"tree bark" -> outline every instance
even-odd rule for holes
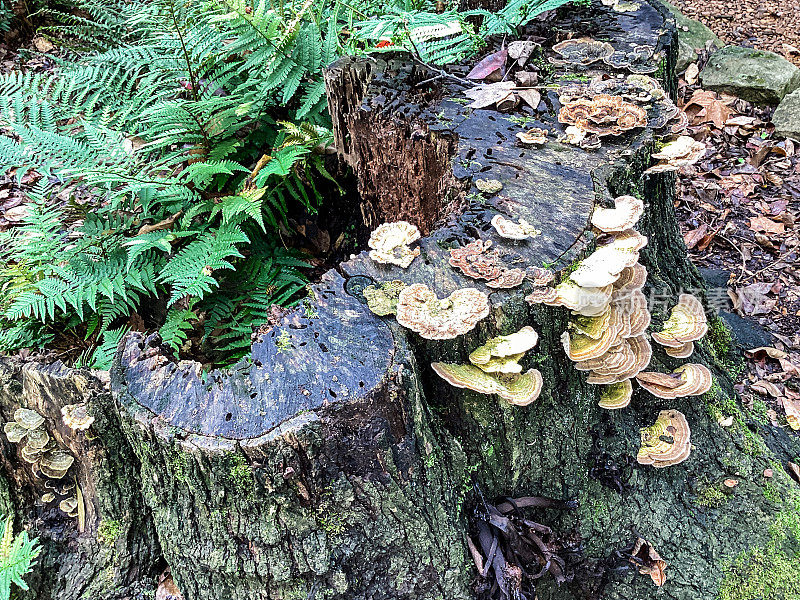
[[[712,334],[699,344],[692,360],[711,367],[717,385],[706,396],[664,402],[638,389],[629,408],[611,414],[597,406],[599,391],[566,358],[559,339],[567,324],[566,310],[526,304],[527,287],[493,292],[448,266],[448,247],[479,237],[492,240],[524,265],[566,268],[593,246],[587,222],[594,206],[626,193],[645,199],[646,210],[638,228],[650,238],[641,258],[649,273],[647,293],[676,297],[681,289],[703,294],[702,280],[687,258],[673,210],[675,182],[671,174],[645,174],[656,142],[650,127],[614,140],[592,153],[552,141],[542,148],[522,151],[513,144],[520,127],[498,112],[465,109],[458,84],[443,82],[427,97],[414,85],[431,74],[399,56],[372,61],[342,59],[325,74],[337,149],[358,177],[360,196],[351,211],[367,227],[399,219],[411,220],[427,234],[419,243],[421,254],[407,270],[374,264],[363,252],[322,277],[309,303],[259,330],[250,358],[229,370],[202,374],[199,364],[176,360],[155,335],[131,334],[120,347],[110,377],[114,399],[93,383],[79,392],[98,418],[94,439],[64,437],[64,443],[77,458],[80,488],[87,490],[87,531],[69,533],[46,556],[83,557],[87,583],[77,591],[69,587],[72,566],[35,582],[39,598],[80,598],[108,572],[115,583],[90,597],[105,598],[151,577],[162,555],[186,600],[317,599],[466,599],[486,596],[468,545],[480,547],[481,533],[475,517],[497,498],[539,496],[574,502],[574,510],[523,509],[573,544],[577,558],[568,565],[573,582],[559,586],[546,576],[536,582],[538,599],[650,597],[656,590],[648,577],[614,568],[620,551],[641,536],[669,563],[663,594],[670,599],[715,599],[726,563],[742,551],[766,543],[769,524],[783,507],[764,495],[763,469],[775,469],[773,488],[785,498],[792,483],[779,466],[800,453],[799,441],[781,429],[755,424],[734,394],[729,372],[738,352],[724,343],[725,325],[712,319]],[[395,279],[429,284],[441,298],[463,287],[480,287],[490,295],[491,313],[470,334],[446,341],[428,341],[369,311],[360,292],[365,285]],[[546,383],[540,399],[526,408],[449,386],[430,369],[431,361],[464,362],[468,353],[494,335],[509,333],[531,324],[541,337],[522,365],[540,369]],[[562,10],[555,35],[598,36],[617,44],[648,44],[660,55],[657,75],[665,89],[674,93],[677,46],[673,22],[659,5],[645,3],[634,13],[616,13],[598,3],[578,15]],[[61,406],[77,393],[55,383],[86,375],[56,367],[7,367],[0,409],[7,420],[18,405],[38,406],[56,426]],[[630,465],[639,445],[639,430],[666,408],[682,410],[691,425],[694,448],[687,462],[665,469]],[[41,510],[33,507],[35,486],[3,440],[5,479],[15,482],[6,496],[0,477],[0,505],[10,502],[26,523]],[[496,213],[528,220],[543,232],[534,240],[514,246],[496,236],[488,221]],[[105,518],[125,523],[111,559],[98,552],[97,530]],[[701,494],[728,477],[740,482],[722,508],[701,507]],[[562,129],[555,119],[558,92],[543,89],[542,123],[553,132]],[[479,177],[503,182],[502,194],[481,199],[473,185]],[[602,484],[597,473],[616,469],[629,475],[621,492]],[[657,351],[650,370],[672,369],[682,363]],[[48,394],[28,392],[19,382],[46,378]],[[723,429],[716,420],[721,414],[736,416],[734,425]],[[666,318],[667,308],[654,311],[654,328]]]

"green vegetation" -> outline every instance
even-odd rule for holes
[[[728,498],[717,485],[711,484],[703,487],[698,491],[695,503],[699,506],[710,508],[718,508],[724,504]]]
[[[109,520],[103,519],[100,523],[97,534],[98,540],[101,544],[108,546],[113,546],[121,532],[121,522],[118,520]]]
[[[758,598],[764,600],[781,600],[800,597],[800,492],[792,491],[786,507],[778,514],[769,529],[769,539],[763,547],[754,548],[739,555],[726,569],[719,593],[719,600],[752,600]]]
[[[432,64],[452,63],[476,52],[490,35],[507,35],[542,12],[567,4],[568,0],[512,0],[501,11],[458,11],[452,2],[442,10],[432,0],[380,3],[369,0],[297,0],[275,4],[262,0],[114,0],[104,3],[88,0],[62,4],[29,1],[24,24],[39,23],[36,34],[53,40],[60,53],[54,70],[0,76],[0,164],[15,169],[18,180],[34,169],[37,175],[22,224],[0,235],[0,351],[58,345],[72,349],[73,362],[107,369],[117,344],[134,322],[160,334],[166,343],[179,352],[190,338],[200,340],[203,353],[213,362],[228,366],[248,354],[253,325],[265,322],[270,305],[293,305],[303,300],[306,261],[283,244],[278,232],[288,230],[288,214],[314,213],[320,204],[341,191],[324,166],[324,150],[332,138],[322,70],[340,55],[405,50]]]
[[[9,600],[11,593],[11,585],[14,584],[24,591],[29,589],[23,578],[30,572],[41,550],[36,538],[30,539],[27,532],[23,531],[14,537],[13,530],[13,519],[10,514],[0,526],[0,600]]]
[[[235,454],[228,458],[228,476],[234,487],[241,491],[247,491],[253,486],[253,473],[251,467],[245,458],[240,454]]]

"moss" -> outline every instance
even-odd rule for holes
[[[770,502],[778,504],[782,501],[781,497],[780,492],[777,486],[771,481],[767,481],[764,486],[763,493],[764,497]]]
[[[748,411],[753,420],[762,425],[767,425],[769,422],[769,418],[767,413],[768,409],[765,403],[762,399],[755,399],[752,404],[752,408]]]
[[[253,482],[253,474],[250,466],[242,455],[238,454],[233,454],[228,459],[228,477],[231,483],[238,489],[244,491],[251,489]]]
[[[175,479],[184,482],[188,480],[188,473],[190,466],[190,459],[189,455],[181,451],[177,451],[175,458],[172,464]]]
[[[784,600],[800,598],[800,492],[793,491],[788,502],[788,507],[779,513],[770,527],[768,542],[762,547],[757,547],[742,553],[726,568],[718,596],[719,600]]]
[[[282,353],[290,351],[293,347],[291,341],[291,337],[286,330],[282,330],[280,334],[276,340],[276,345],[278,352]]]
[[[121,522],[118,520],[107,520],[103,519],[100,523],[97,534],[98,541],[105,546],[113,546],[121,532]]]
[[[698,506],[709,508],[718,508],[724,504],[728,499],[728,498],[717,485],[712,484],[704,487],[699,490],[695,502]]]

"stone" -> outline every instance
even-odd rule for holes
[[[676,67],[676,72],[682,72],[693,62],[697,60],[696,50],[705,48],[707,42],[711,42],[716,48],[722,48],[725,44],[716,34],[699,21],[689,18],[682,14],[678,8],[667,2],[663,2],[675,18],[678,32],[678,61]]]
[[[757,104],[777,104],[788,94],[800,87],[800,69],[776,53],[735,46],[726,46],[712,55],[701,73],[701,85],[707,89],[732,95]]]
[[[786,96],[780,103],[774,113],[772,119],[777,134],[783,136],[790,137],[800,141],[800,88]]]

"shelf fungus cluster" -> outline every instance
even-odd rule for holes
[[[659,414],[655,423],[640,430],[641,446],[637,455],[637,461],[641,464],[661,468],[681,463],[689,457],[691,450],[690,430],[686,417],[678,410],[663,410]]]
[[[492,338],[469,354],[470,364],[453,364],[434,362],[431,366],[438,375],[452,386],[470,390],[483,394],[496,394],[510,403],[519,406],[526,406],[538,398],[544,385],[541,373],[535,369],[529,369],[523,373],[519,362],[527,352],[538,344],[538,335],[532,327],[527,326],[512,334]]]
[[[399,324],[417,333],[423,338],[434,340],[452,339],[471,331],[479,321],[488,316],[490,309],[488,295],[474,288],[466,288],[454,291],[448,298],[439,299],[433,291],[424,284],[416,283],[403,288],[397,297],[396,318]]]
[[[485,280],[488,287],[495,288],[513,288],[521,285],[525,277],[524,269],[510,267],[503,263],[502,256],[496,249],[492,249],[492,241],[478,239],[462,247],[451,249],[449,263],[453,267],[457,268],[465,275],[476,280]]]
[[[32,409],[20,408],[15,411],[14,420],[4,424],[4,432],[9,442],[20,445],[20,455],[23,461],[29,464],[34,474],[45,479],[44,486],[50,490],[41,497],[45,504],[57,500],[56,493],[63,497],[75,484],[61,482],[74,462],[73,456],[58,447],[56,442],[47,431],[45,419],[42,415]],[[76,408],[69,413],[76,418],[73,429],[87,429],[92,423],[94,419]],[[72,517],[77,516],[77,498],[72,497],[62,500],[59,506],[60,510]]]
[[[559,122],[575,127],[580,131],[587,134],[593,134],[600,137],[620,135],[633,129],[647,126],[648,122],[647,110],[636,104],[626,101],[623,97],[606,94],[597,94],[589,98],[578,98],[567,103],[561,107],[558,116]]]
[[[371,249],[369,253],[370,258],[379,264],[389,264],[407,268],[420,253],[420,248],[411,249],[410,244],[420,239],[420,232],[416,226],[405,221],[383,224],[373,231],[369,239],[368,244]]]
[[[531,303],[540,303],[568,308],[572,313],[568,329],[562,336],[562,342],[566,353],[578,370],[588,373],[587,383],[604,386],[599,403],[602,408],[613,410],[625,408],[630,402],[633,390],[632,379],[649,365],[653,350],[645,334],[650,322],[650,315],[642,289],[647,279],[647,269],[639,263],[639,251],[647,244],[647,238],[633,229],[643,212],[644,206],[641,200],[631,196],[621,196],[616,199],[614,208],[596,208],[590,221],[606,238],[593,253],[579,263],[566,280],[553,288],[539,288],[526,298]]]
[[[695,296],[688,294],[681,294],[677,305],[673,307],[669,318],[665,322],[661,331],[652,334],[653,340],[666,348],[666,354],[676,358],[688,358],[694,352],[694,342],[703,338],[708,330],[707,319],[703,305]]]
[[[592,64],[605,59],[614,54],[615,49],[610,43],[596,40],[584,37],[584,38],[569,39],[556,44],[551,49],[560,56],[550,58],[550,62],[557,65],[571,65],[588,66]]]
[[[559,102],[563,105],[558,120],[568,125],[566,139],[570,143],[589,149],[593,138],[599,139],[602,134],[592,133],[600,128],[616,135],[634,127],[629,127],[631,120],[658,130],[666,129],[668,133],[679,134],[685,132],[689,118],[671,100],[657,80],[645,74],[635,72],[623,79],[597,75],[588,85],[572,85],[563,87],[559,92]],[[614,53],[609,61],[633,62],[625,68],[636,70],[636,61],[645,54],[645,50],[635,48],[629,53]],[[624,109],[616,125],[614,112],[621,112],[617,105]],[[651,59],[642,59],[645,66],[654,64]]]

